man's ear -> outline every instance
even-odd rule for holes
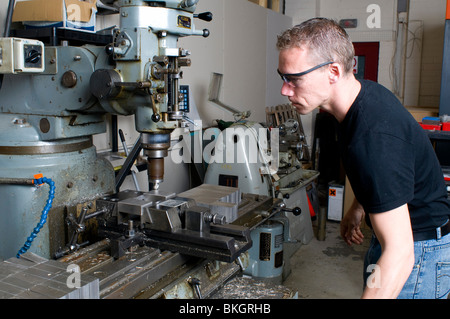
[[[339,63],[332,63],[329,67],[329,79],[331,84],[333,84],[339,81],[339,79],[343,77],[344,71]]]

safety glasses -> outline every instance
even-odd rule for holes
[[[296,87],[295,82],[298,78],[307,74],[324,66],[334,63],[335,62],[326,62],[321,64],[320,64],[309,69],[303,72],[290,74],[286,74],[282,73],[278,70],[277,71],[281,78],[284,82],[292,87]]]

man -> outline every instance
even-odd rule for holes
[[[440,166],[430,142],[423,130],[392,93],[377,83],[356,79],[352,71],[354,52],[353,46],[345,30],[332,20],[316,17],[286,31],[278,37],[279,60],[278,71],[284,82],[280,93],[288,98],[299,114],[307,114],[318,107],[334,116],[339,121],[342,150],[342,161],[356,198],[354,203],[341,222],[341,235],[348,244],[360,244],[364,238],[359,227],[364,217],[375,233],[366,258],[365,269],[370,271],[362,297],[367,298],[446,298],[450,290],[450,229],[449,221],[450,211],[445,184]]]

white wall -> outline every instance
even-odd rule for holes
[[[3,36],[5,20],[8,6],[8,0],[0,0],[0,36]]]
[[[287,98],[282,98],[280,94],[282,83],[277,72],[279,51],[276,48],[277,36],[287,29],[293,26],[292,18],[286,19],[286,17],[280,18],[280,14],[271,10],[267,10],[268,17],[267,26],[267,42],[266,46],[267,62],[267,80],[266,101],[266,106],[275,106],[275,105],[289,102]]]

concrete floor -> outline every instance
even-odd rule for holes
[[[350,247],[340,238],[339,222],[326,221],[326,235],[324,241],[319,241],[316,235],[309,244],[301,246],[291,258],[291,272],[282,285],[298,291],[298,299],[355,299],[361,297],[363,286],[363,261],[370,239],[370,231],[364,232],[365,238],[363,245],[354,245]]]

